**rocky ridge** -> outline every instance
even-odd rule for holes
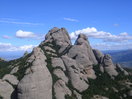
[[[39,46],[33,49],[32,53],[26,54],[22,58],[8,62],[1,63],[7,67],[0,70],[6,71],[4,73],[0,71],[1,76],[0,83],[0,99],[57,99],[130,99],[132,90],[132,79],[129,73],[120,66],[119,64],[115,65],[112,61],[110,55],[105,55],[101,52],[99,50],[93,49],[91,47],[87,37],[83,34],[79,34],[77,39],[74,45],[72,45],[69,35],[65,28],[60,29],[56,27],[49,31],[45,37],[45,40],[41,42]]]

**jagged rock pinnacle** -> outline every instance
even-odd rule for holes
[[[104,55],[100,50],[92,49],[88,40],[87,36],[83,34],[79,34],[77,39],[74,45],[72,45],[70,37],[66,29],[64,28],[59,28],[55,27],[50,30],[45,37],[45,39],[38,47],[34,48],[32,52],[23,56],[19,59],[13,60],[9,62],[4,62],[0,60],[2,65],[5,63],[6,70],[2,69],[7,73],[0,75],[0,98],[7,99],[21,99],[96,99],[96,97],[100,99],[121,99],[126,99],[126,97],[130,97],[132,92],[130,88],[131,88],[131,80],[128,72],[126,71],[118,64],[115,66],[109,54]],[[117,96],[121,93],[127,91],[124,96]],[[120,77],[124,77],[125,80],[120,79]],[[125,82],[128,86],[124,85]],[[115,98],[111,97],[112,96],[116,96]],[[123,89],[127,87],[129,89]],[[103,93],[104,96],[102,96],[102,91]],[[125,81],[127,77],[127,82]],[[121,87],[119,89],[118,85]],[[109,96],[111,98],[106,98]],[[123,84],[120,84],[121,81]],[[122,97],[127,96],[124,98]],[[0,69],[1,72],[1,66]]]

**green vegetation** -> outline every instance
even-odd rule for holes
[[[73,96],[65,95],[65,99],[77,99],[76,96]]]
[[[99,69],[99,65],[95,65],[97,66],[93,66],[93,67],[95,71],[97,76],[96,80],[90,79],[89,78],[89,83],[90,85],[88,89],[82,93],[83,97],[83,99],[88,99],[92,97],[94,96],[92,95],[99,95],[109,97],[109,99],[120,99],[120,95],[121,96],[123,97],[123,93],[126,93],[130,90],[123,85],[118,82],[121,80],[123,80],[123,78],[119,79],[120,77],[121,76],[116,76],[118,77],[114,79],[116,80],[111,79],[109,75],[106,73],[104,72],[103,74]],[[114,90],[115,88],[117,91],[117,92]],[[127,99],[130,99],[128,96]],[[124,99],[126,99],[125,97]]]
[[[17,60],[19,68],[19,70],[15,73],[14,74],[18,79],[19,81],[24,77],[26,69],[30,67],[32,64],[33,63],[27,63],[26,61],[31,55],[31,53],[29,54],[24,57],[22,57],[18,59]]]
[[[19,66],[19,71],[18,69],[17,73],[13,74],[19,79],[17,80],[21,80],[22,79],[27,68],[31,66],[31,64],[27,64],[26,61],[31,54],[32,53],[28,54],[25,56],[15,60],[7,61],[0,61],[0,79],[2,79],[5,74],[9,74],[11,71],[15,66]]]
[[[5,74],[9,74],[12,68],[11,69],[11,65],[13,65],[14,61],[8,61],[10,62],[6,61],[0,61],[0,79],[2,79]]]
[[[3,99],[2,95],[1,97],[0,95],[0,99]]]

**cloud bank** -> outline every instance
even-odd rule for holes
[[[27,45],[19,46],[15,46],[10,43],[1,43],[0,41],[0,52],[11,51],[30,51],[35,47],[37,46],[35,45]]]
[[[79,30],[76,31],[71,33],[70,34],[71,39],[73,39],[73,40],[77,38],[77,36],[81,33],[85,34],[87,37],[98,38],[96,39],[101,39],[105,42],[120,42],[130,40],[132,40],[132,36],[128,35],[128,33],[124,32],[125,33],[121,33],[118,35],[114,35],[108,32],[103,31],[99,31],[94,27],[90,27],[92,28],[89,27],[87,28],[86,28]]]
[[[16,37],[21,38],[33,38],[37,36],[32,32],[20,30],[19,29],[16,33]]]

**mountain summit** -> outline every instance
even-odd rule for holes
[[[0,61],[0,99],[132,99],[132,80],[131,73],[122,68],[119,64],[113,64],[112,60],[110,55],[104,54],[98,50],[92,49],[89,42],[87,37],[83,34],[79,34],[77,39],[74,45],[72,45],[69,34],[65,28],[60,28],[55,27],[49,31],[45,37],[45,40],[41,42],[41,43],[38,47],[34,48],[32,52],[18,59],[7,62],[8,61]]]

